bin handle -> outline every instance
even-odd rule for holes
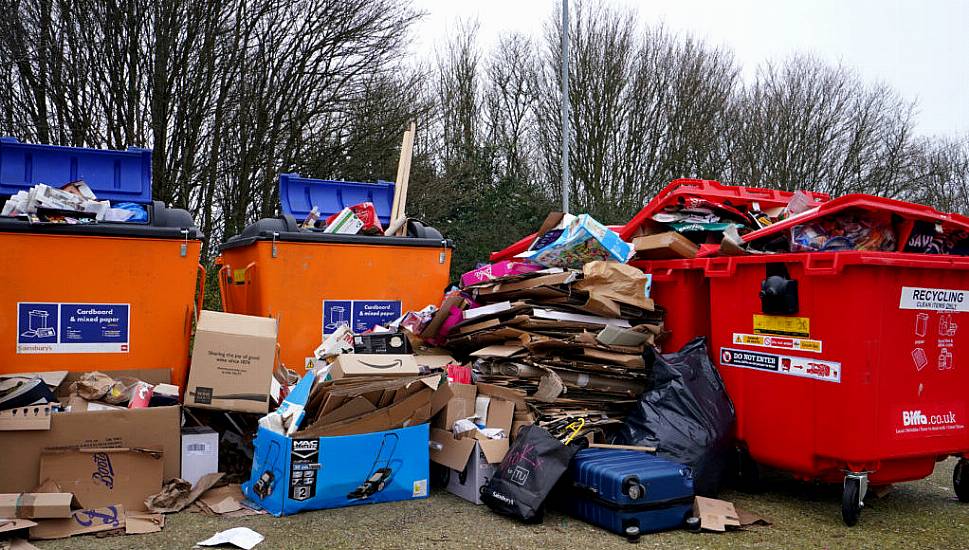
[[[816,276],[826,276],[839,274],[844,267],[839,254],[835,253],[817,253],[808,255],[804,264],[804,271],[805,275]]]
[[[736,265],[734,259],[730,257],[724,257],[722,258],[709,258],[705,265],[704,271],[707,277],[728,277],[733,275],[736,269]]]
[[[223,310],[227,311],[232,308],[228,308],[229,298],[228,287],[229,265],[223,265],[219,270],[217,278],[220,293],[222,301]]]
[[[251,314],[249,307],[249,298],[252,279],[251,272],[256,265],[256,262],[251,262],[244,268],[243,275],[243,283],[246,287],[244,293],[245,298],[243,311],[247,314]]]
[[[196,322],[199,318],[204,304],[205,291],[207,275],[207,271],[203,265],[199,262],[197,272],[200,276],[199,291],[196,303]]]

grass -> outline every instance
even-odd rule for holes
[[[629,549],[624,539],[574,519],[550,512],[543,525],[522,525],[490,513],[486,507],[475,506],[438,489],[426,500],[383,504],[312,512],[284,518],[258,516],[236,519],[211,518],[200,514],[185,512],[169,516],[166,528],[159,534],[98,538],[91,536],[35,543],[43,549],[186,549],[216,532],[238,526],[248,526],[267,537],[256,549],[365,548],[487,548],[501,549],[602,548]],[[854,548],[969,548],[969,506],[956,502],[951,485],[954,458],[937,466],[935,473],[925,480],[898,485],[884,498],[870,498],[859,524],[853,528],[843,526],[840,516],[840,487],[815,485],[784,479],[772,479],[765,492],[756,496],[727,491],[722,497],[773,522],[771,526],[724,534],[673,532],[643,535],[640,548]]]

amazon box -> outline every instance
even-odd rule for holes
[[[257,413],[268,413],[269,408],[277,335],[277,322],[271,318],[231,314],[211,311],[203,311],[198,322],[194,344],[186,394],[184,401],[186,406],[231,411]]]
[[[329,377],[334,380],[345,378],[363,376],[416,376],[421,374],[421,369],[414,355],[376,354],[341,354],[331,366]]]

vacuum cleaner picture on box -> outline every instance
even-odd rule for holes
[[[401,460],[393,461],[392,459],[398,443],[399,437],[396,433],[389,433],[384,436],[377,454],[366,480],[362,484],[347,495],[348,500],[356,500],[365,499],[381,491],[390,483],[393,473],[393,466],[400,464]],[[386,458],[381,459],[386,452]],[[386,465],[379,468],[381,463]],[[387,442],[392,442],[389,447]]]

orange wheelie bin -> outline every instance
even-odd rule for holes
[[[0,217],[0,244],[7,260],[0,274],[0,339],[0,373],[171,368],[173,383],[184,384],[188,363],[190,334],[197,305],[196,288],[200,273],[200,235],[189,213],[151,200],[151,150],[133,149],[122,151],[26,144],[11,138],[0,138],[0,196],[4,199],[43,183],[55,188],[82,179],[101,201],[139,204],[145,213],[141,222],[53,223],[71,216],[43,210],[36,216]]]
[[[867,487],[924,478],[932,473],[935,463],[950,456],[960,457],[953,479],[958,500],[969,501],[969,362],[969,249],[969,217],[943,214],[924,206],[863,195],[850,195],[827,202],[816,209],[743,236],[750,247],[785,241],[825,220],[846,224],[862,216],[883,219],[893,230],[888,249],[799,252],[792,244],[790,252],[699,259],[709,284],[711,320],[711,351],[736,409],[737,438],[744,452],[740,471],[755,476],[759,464],[781,469],[803,479],[843,483],[843,521],[852,526],[858,519]],[[828,237],[825,246],[847,247],[844,237]]]
[[[383,226],[388,225],[394,188],[392,183],[361,183],[312,179],[293,174],[282,174],[279,179],[282,216],[257,221],[223,244],[218,258],[220,291],[225,312],[273,317],[278,320],[281,360],[288,366],[303,365],[324,338],[342,324],[347,324],[356,334],[393,320],[405,312],[440,304],[448,284],[452,245],[435,230],[418,222],[410,222],[407,237],[328,234],[314,229],[301,229],[299,223],[315,206],[323,218],[355,204],[372,202]]]

